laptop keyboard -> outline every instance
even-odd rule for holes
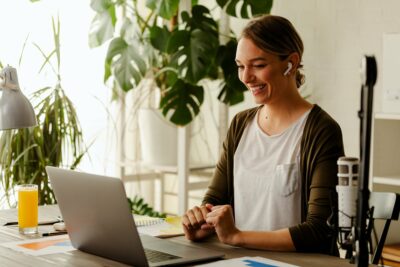
[[[158,251],[145,248],[144,250],[148,261],[154,263],[163,261],[177,259],[182,257]]]

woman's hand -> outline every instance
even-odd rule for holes
[[[207,206],[208,204],[205,206],[212,211],[206,214],[206,221],[208,225],[214,227],[220,241],[227,244],[234,245],[240,245],[240,235],[241,231],[238,230],[235,225],[233,215],[232,208],[230,205],[212,206]]]
[[[182,222],[184,233],[186,238],[193,241],[200,240],[210,235],[214,232],[214,227],[207,225],[206,220],[206,215],[210,212],[213,205],[209,204],[205,206],[195,207],[187,211],[185,215],[182,216]]]

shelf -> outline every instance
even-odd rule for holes
[[[387,176],[385,177],[373,177],[373,183],[389,185],[400,186],[400,177],[391,176]]]
[[[394,120],[400,120],[400,113],[388,113],[378,112],[380,113],[375,113],[375,119],[379,119]]]

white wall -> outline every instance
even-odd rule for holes
[[[368,0],[275,0],[273,5],[272,14],[284,16],[292,22],[302,38],[305,46],[304,62],[307,85],[312,91],[312,101],[318,104],[335,118],[342,128],[346,155],[359,157],[359,121],[357,113],[360,107],[360,92],[361,82],[359,72],[360,60],[366,53],[375,55],[378,66],[378,79],[374,93],[374,111],[380,111],[382,99],[382,38],[384,32],[400,32],[400,1],[394,0],[386,0],[382,1]],[[231,115],[247,106],[253,106],[250,96],[245,104],[231,109]],[[232,24],[238,33],[243,26],[243,21],[233,20]]]
[[[1,0],[0,15],[1,34],[0,43],[0,60],[4,66],[8,64],[17,68],[20,85],[24,94],[28,97],[35,91],[46,86],[54,86],[56,82],[56,77],[48,66],[39,75],[39,70],[44,60],[38,49],[32,44],[35,43],[48,55],[54,47],[52,28],[52,16],[57,22],[57,15],[60,19],[61,69],[62,87],[75,106],[83,131],[84,142],[88,146],[93,143],[90,147],[88,156],[83,159],[79,169],[99,173],[108,173],[114,175],[115,156],[114,147],[110,140],[117,135],[111,130],[107,131],[108,112],[111,112],[109,101],[110,97],[110,90],[103,85],[103,75],[106,46],[90,49],[88,45],[88,36],[90,23],[95,13],[90,7],[90,1],[42,0],[36,3],[32,3],[28,0],[21,1]],[[21,65],[19,60],[25,39],[26,43]],[[53,57],[53,65],[56,62]]]

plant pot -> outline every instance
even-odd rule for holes
[[[140,137],[141,153],[143,163],[147,165],[166,166],[177,166],[177,127],[165,119],[164,118],[159,110],[148,108],[141,108],[138,112],[139,133]]]

